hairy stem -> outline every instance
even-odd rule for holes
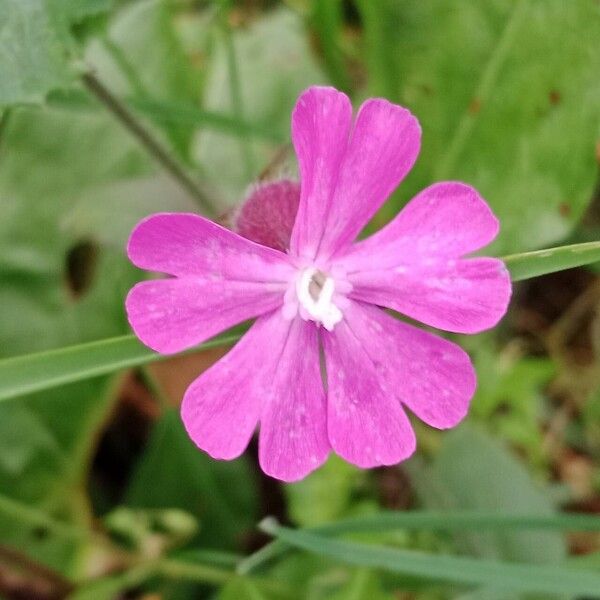
[[[115,96],[93,73],[88,71],[82,75],[83,82],[88,90],[99,100],[140,143],[147,151],[196,201],[207,216],[216,216],[217,208],[209,196],[196,181],[192,179],[185,169],[139,120],[120,99]]]

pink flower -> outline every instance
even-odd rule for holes
[[[264,472],[285,481],[299,480],[323,463],[331,450],[362,468],[394,464],[409,457],[415,450],[415,438],[405,407],[429,425],[441,429],[455,426],[466,414],[477,383],[469,356],[457,345],[388,315],[381,307],[386,307],[431,326],[452,332],[475,333],[494,326],[506,311],[511,292],[510,278],[502,262],[494,258],[463,258],[494,240],[500,225],[490,209],[474,189],[460,182],[437,183],[418,194],[389,225],[362,242],[354,239],[413,166],[420,148],[420,126],[410,111],[379,98],[364,102],[353,125],[350,99],[332,88],[312,87],[301,95],[292,116],[292,136],[300,167],[301,186],[300,200],[287,253],[252,241],[194,214],[156,214],[142,221],[130,235],[128,256],[139,268],[166,273],[172,278],[141,282],[130,291],[126,303],[129,320],[139,339],[158,352],[169,354],[189,348],[246,319],[258,318],[237,345],[189,386],[182,403],[182,419],[191,438],[202,450],[221,460],[240,456],[260,422],[259,457]],[[320,347],[324,355],[326,385],[321,375]]]

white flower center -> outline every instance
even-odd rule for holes
[[[286,294],[283,311],[286,318],[291,319],[298,314],[305,320],[310,320],[323,325],[328,331],[332,331],[336,324],[342,320],[343,316],[342,310],[346,300],[344,295],[348,290],[348,284],[343,280],[339,281],[333,277],[315,267],[310,266],[301,270]]]

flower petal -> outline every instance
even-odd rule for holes
[[[268,474],[287,481],[301,478],[322,463],[326,456],[329,448],[325,431],[325,401],[319,370],[316,327],[298,320],[286,322],[278,311],[260,317],[238,344],[222,359],[197,379],[186,392],[182,405],[182,418],[188,433],[197,446],[215,458],[231,459],[240,455],[246,447],[258,421],[262,420],[259,446],[261,465]]]
[[[422,420],[433,427],[443,429],[455,426],[466,416],[476,385],[476,375],[468,354],[456,344],[391,317],[379,308],[368,305],[359,305],[352,303],[350,311],[344,312],[350,327],[358,339],[362,340],[365,350],[378,365],[380,377],[385,380],[387,388],[394,397],[405,405]]]
[[[259,447],[260,464],[264,472],[274,477],[288,482],[301,479],[323,463],[330,451],[326,423],[327,419],[325,395],[320,370],[317,326],[296,318],[291,325],[288,338],[283,349],[273,348],[273,341],[267,341],[269,352],[278,352],[280,356],[277,367],[265,374],[264,385],[264,403],[261,417]]]
[[[259,420],[264,394],[262,375],[267,362],[270,367],[283,347],[289,331],[289,324],[273,313],[258,319],[245,335],[231,351],[194,381],[185,393],[181,408],[182,420],[190,437],[198,447],[217,459],[232,459],[238,457],[246,448]],[[265,347],[274,350],[264,356]]]
[[[436,328],[459,333],[476,333],[495,326],[506,312],[511,294],[510,276],[502,261],[492,258],[452,259],[440,258],[430,260],[422,264],[353,273],[347,277],[353,287],[350,296],[357,300],[391,308],[403,314]]]
[[[392,377],[386,365],[391,355],[388,349],[378,344],[369,325],[368,314],[359,303],[351,303],[344,313],[344,318],[332,332],[323,331],[322,336],[326,360],[328,391],[328,435],[333,449],[346,460],[363,468],[395,464],[407,458],[414,452],[416,445],[415,436],[410,423],[396,395],[397,378]]]
[[[422,263],[426,259],[435,257],[458,258],[486,246],[496,237],[499,229],[499,222],[489,207],[474,188],[458,182],[441,182],[426,188],[405,206],[393,221],[372,236],[354,245],[340,262],[350,271],[392,268]]]
[[[140,282],[132,288],[126,299],[126,308],[129,321],[135,333],[143,343],[158,352],[168,354],[181,351],[200,343],[238,323],[273,310],[282,305],[286,284],[218,280],[196,277],[184,277]]]
[[[287,281],[293,271],[285,254],[250,241],[198,215],[186,213],[162,213],[153,215],[141,221],[133,231],[130,237],[127,250],[130,260],[137,266],[143,269],[179,276],[196,275],[207,278],[224,279],[238,279],[242,281]]]
[[[334,195],[326,215],[327,219],[318,255],[325,259],[346,250],[384,202],[409,172],[417,158],[420,147],[421,130],[417,119],[406,109],[382,99],[372,99],[365,102],[360,108],[343,163],[340,170]]]
[[[325,226],[326,216],[331,204],[341,164],[345,154],[352,122],[352,106],[347,96],[331,87],[311,87],[299,97],[292,116],[292,138],[299,164],[301,183],[301,199],[291,238],[290,247],[292,253],[313,259],[316,255]]]
[[[300,198],[300,184],[290,180],[281,180],[257,185],[236,213],[233,225],[233,229],[242,236],[257,243],[285,252],[289,248],[291,235],[298,210]]]

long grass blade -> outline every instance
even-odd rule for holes
[[[499,590],[524,593],[596,595],[600,587],[600,574],[556,565],[540,565],[497,561],[445,555],[440,555],[339,540],[306,531],[297,531],[280,526],[269,518],[261,524],[263,530],[289,545],[322,556],[353,565],[375,568],[436,581],[442,581],[475,586],[484,586]]]
[[[119,337],[6,359],[0,361],[0,401],[30,393],[78,381],[161,360],[169,357],[154,352],[141,344],[133,334]],[[195,351],[228,345],[238,340],[240,333],[219,336],[197,347]]]
[[[474,511],[449,512],[437,511],[414,511],[384,512],[368,516],[342,520],[312,528],[311,532],[323,535],[342,535],[346,534],[387,532],[397,530],[465,531],[506,531],[510,530],[525,531],[529,530],[580,531],[600,532],[600,517],[593,515],[557,513],[550,515],[527,515]],[[238,573],[248,573],[277,558],[289,550],[289,546],[277,539],[238,563]]]
[[[548,249],[510,255],[502,258],[510,272],[512,281],[518,281],[593,263],[600,261],[600,241],[563,246]]]

